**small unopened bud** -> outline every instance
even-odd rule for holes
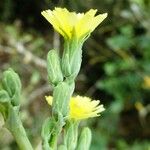
[[[53,85],[57,85],[59,82],[63,81],[63,76],[61,70],[60,63],[60,59],[57,51],[55,50],[50,50],[47,56],[47,66],[48,76],[50,83],[55,84]]]
[[[79,50],[75,51],[71,58],[70,64],[71,68],[72,76],[73,74],[74,78],[78,75],[81,65],[82,59],[82,50],[81,49],[77,49]]]
[[[62,59],[62,68],[63,74],[66,78],[67,77],[71,76],[71,67],[69,57],[69,53],[64,52]]]
[[[66,42],[65,45],[65,49],[63,53],[62,62],[62,70],[65,77],[71,77],[72,79],[76,79],[75,78],[78,74],[81,66],[82,58],[82,49],[81,51],[82,44],[77,42],[76,40],[71,40],[73,41]]]
[[[78,124],[79,126],[78,122],[70,121],[69,124],[66,125],[66,127],[64,131],[65,131],[64,134],[64,141],[66,142],[64,142],[68,149],[73,150],[75,149],[77,145],[78,133]]]
[[[11,99],[11,103],[15,106],[18,106],[19,105],[21,90],[21,82],[19,77],[17,73],[15,73],[12,69],[8,69],[8,70],[4,72],[2,82],[3,87],[5,91],[7,91],[8,94]]]
[[[52,106],[53,110],[54,113],[61,112],[63,116],[67,116],[69,111],[69,104],[70,98],[73,92],[74,88],[74,83],[68,84],[70,83],[64,82],[62,82],[58,84],[54,89],[53,98],[53,102]]]
[[[92,138],[91,131],[88,127],[85,127],[82,131],[80,136],[77,148],[77,150],[89,150],[91,142],[91,136]]]

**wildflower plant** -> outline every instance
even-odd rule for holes
[[[65,8],[56,8],[53,10],[47,10],[40,12],[52,25],[57,32],[63,36],[64,40],[64,49],[61,56],[59,50],[54,49],[49,51],[47,57],[47,65],[48,79],[53,88],[53,96],[45,96],[46,100],[52,109],[52,116],[46,119],[46,120],[43,124],[41,135],[42,137],[42,142],[43,150],[87,150],[90,148],[91,138],[91,130],[86,126],[79,130],[79,125],[81,121],[89,118],[96,117],[100,116],[100,114],[104,109],[103,105],[100,105],[100,100],[92,100],[91,98],[79,96],[72,96],[75,86],[75,80],[79,72],[81,66],[82,58],[82,45],[90,35],[93,30],[107,17],[106,13],[95,16],[97,10],[92,9],[85,13],[80,13],[70,12]],[[14,136],[18,145],[21,150],[33,150],[32,146],[27,136],[20,119],[19,113],[20,103],[21,87],[21,83],[18,75],[11,69],[4,72],[2,83],[4,88],[0,92],[0,111],[3,115],[5,120],[6,126],[12,133]],[[61,136],[63,140],[58,140]],[[81,129],[81,133],[79,133]]]

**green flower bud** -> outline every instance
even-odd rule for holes
[[[74,83],[68,84],[70,83],[64,82],[59,83],[54,89],[53,96],[53,105],[52,103],[53,112],[57,114],[58,112],[62,113],[63,116],[67,116],[69,111],[69,104],[70,98],[73,92],[74,88]]]
[[[77,150],[89,150],[91,142],[91,136],[92,138],[91,131],[88,127],[85,127],[82,131],[80,136],[77,148]]]
[[[3,76],[2,83],[4,90],[6,90],[10,98],[11,98],[11,102],[14,106],[18,106],[19,105],[21,90],[21,82],[19,77],[17,73],[15,73],[12,69],[8,69],[8,70],[4,72]]]
[[[0,93],[0,103],[4,103],[9,101],[10,99],[9,95],[8,95],[7,91],[3,90],[1,90]]]
[[[80,69],[82,60],[82,49],[81,51],[82,44],[77,42],[76,40],[71,40],[73,41],[66,42],[64,48],[65,46],[62,59],[62,70],[65,77],[70,77],[70,76],[74,79],[77,75]]]
[[[47,56],[47,66],[48,76],[50,83],[55,84],[53,85],[57,85],[59,82],[63,81],[63,76],[61,70],[60,63],[60,59],[57,51],[55,50],[50,50]]]
[[[66,126],[65,128],[64,137],[64,142],[66,146],[69,150],[74,150],[76,148],[77,144],[78,132],[78,128],[79,122],[70,121]]]
[[[81,66],[82,58],[82,51],[83,50],[79,49],[78,50],[74,52],[71,58],[70,63],[72,75],[74,76],[74,79],[78,74]]]
[[[65,77],[67,77],[71,76],[71,67],[69,59],[69,53],[66,53],[64,52],[62,60],[62,70]]]

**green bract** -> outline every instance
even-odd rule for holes
[[[82,130],[78,143],[77,150],[88,150],[90,148],[91,140],[92,134],[91,136],[91,131],[88,127],[84,127]]]
[[[60,63],[60,59],[57,51],[55,50],[50,50],[47,56],[47,66],[48,76],[50,83],[55,84],[53,85],[57,85],[59,82],[63,81],[63,76],[61,70]]]
[[[82,58],[82,43],[78,43],[78,41],[74,39],[73,40],[67,41],[65,41],[64,48],[64,50],[62,60],[62,70],[65,77],[69,77],[74,80],[79,72],[81,66]]]
[[[60,83],[54,88],[53,99],[54,97],[53,101],[53,105],[52,103],[53,109],[52,107],[54,114],[58,112],[62,113],[62,114],[65,118],[68,114],[69,110],[69,101],[74,89],[74,83],[70,83],[72,84],[65,82],[67,81],[65,81]]]
[[[19,105],[21,90],[21,82],[19,77],[18,74],[15,73],[12,69],[8,69],[8,70],[4,72],[2,82],[4,90],[7,91],[8,94],[11,100],[11,102],[14,106],[18,106]]]

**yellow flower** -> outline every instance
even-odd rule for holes
[[[143,110],[144,107],[142,103],[138,101],[135,103],[135,108],[139,111]]]
[[[85,37],[93,31],[107,16],[107,13],[101,14],[100,14],[96,16],[95,15],[97,11],[98,10],[91,9],[87,12],[84,14],[85,13],[80,13],[70,12],[65,8],[60,8],[56,7],[53,11],[49,10],[42,11],[41,14],[53,25],[54,29],[67,39],[70,39],[75,36],[76,37],[79,39],[81,39]]]
[[[69,118],[72,119],[79,120],[95,117],[100,116],[100,113],[105,110],[103,106],[104,105],[99,105],[100,101],[98,100],[91,100],[91,99],[87,97],[75,96],[70,99],[70,107]],[[50,106],[51,104],[52,106],[53,97],[51,96],[46,96],[46,100]]]
[[[150,76],[144,76],[143,81],[144,79],[143,86],[143,87],[149,89],[150,87]]]

